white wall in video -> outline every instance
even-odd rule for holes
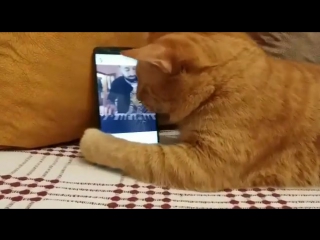
[[[137,60],[120,55],[104,54],[96,54],[95,59],[96,57],[96,64],[99,65],[103,65],[122,66],[120,65],[129,66],[136,66],[137,64]]]

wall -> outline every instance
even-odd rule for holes
[[[104,74],[116,74],[116,78],[117,77],[121,76],[119,69],[119,67],[117,66],[111,66],[101,65],[97,65],[97,71]]]

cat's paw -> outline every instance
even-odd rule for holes
[[[85,132],[80,142],[80,149],[83,156],[86,161],[103,166],[107,167],[112,168],[122,169],[124,161],[125,163],[130,156],[128,155],[126,149],[129,148],[131,149],[133,143],[123,139],[117,138],[109,134],[106,134],[99,130],[95,129],[89,129],[85,131]]]
[[[93,163],[98,163],[99,157],[99,151],[101,142],[105,134],[102,132],[96,129],[87,129],[84,133],[80,141],[80,149],[82,154],[85,159],[86,160]]]

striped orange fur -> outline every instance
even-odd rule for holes
[[[239,188],[271,186],[276,187],[297,187],[318,186],[320,174],[320,67],[316,65],[280,60],[267,56],[245,33],[168,33],[149,38],[151,43],[143,47],[122,53],[138,60],[137,72],[139,80],[138,97],[150,110],[170,115],[171,121],[178,124],[181,135],[178,143],[170,145],[155,144],[151,145],[134,143],[112,137],[94,129],[87,130],[81,141],[81,150],[87,161],[123,170],[128,175],[142,181],[169,187],[201,191],[217,191],[229,188]]]

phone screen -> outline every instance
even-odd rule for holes
[[[94,59],[95,58],[97,90],[100,118],[100,130],[106,133],[111,134],[116,137],[125,139],[130,141],[151,144],[158,143],[158,135],[156,114],[148,111],[137,99],[136,95],[138,82],[136,70],[137,61],[119,54],[99,54],[95,53]]]

